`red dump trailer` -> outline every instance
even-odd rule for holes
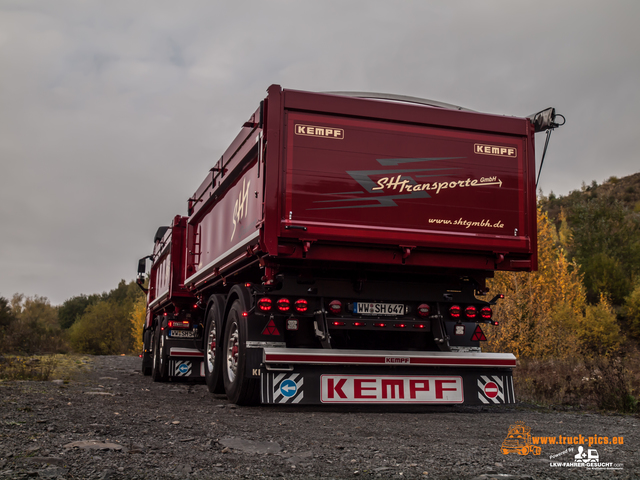
[[[157,381],[178,378],[204,378],[211,392],[224,393],[237,404],[376,403],[505,404],[514,402],[512,374],[517,359],[510,353],[482,353],[483,329],[493,325],[492,308],[498,296],[488,300],[486,281],[496,270],[529,271],[537,269],[534,132],[556,127],[553,108],[527,119],[492,115],[405,97],[314,93],[283,89],[275,84],[188,202],[187,216],[179,216],[156,234],[148,287],[148,308],[144,337],[143,371]],[[139,265],[140,283],[146,279],[146,256]]]

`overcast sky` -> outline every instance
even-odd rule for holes
[[[640,1],[479,1],[299,1],[54,1],[0,0],[0,296],[9,297],[16,292],[46,296],[56,305],[77,294],[99,293],[114,288],[120,279],[133,280],[138,258],[150,253],[155,230],[177,214],[186,214],[186,202],[273,83],[288,88],[317,91],[351,90],[393,93],[427,98],[492,113],[525,116],[552,105],[567,118],[567,125],[553,133],[540,184],[543,191],[565,194],[589,182],[640,172],[640,33]],[[538,134],[538,162],[544,136]]]

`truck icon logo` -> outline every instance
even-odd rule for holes
[[[527,426],[522,422],[517,422],[517,423],[509,426],[508,432],[507,436],[503,442],[501,448],[501,452],[505,455],[512,453],[516,453],[519,455],[527,455],[530,453],[534,455],[541,455],[541,447],[532,444],[531,437],[531,428]]]
[[[582,445],[578,447],[578,453],[574,457],[576,463],[599,463],[599,455],[596,449],[590,449],[586,452],[584,452],[584,448]]]

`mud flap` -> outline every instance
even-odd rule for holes
[[[201,378],[203,375],[203,361],[195,360],[174,359],[169,361],[169,368],[168,373],[169,377],[188,378]]]
[[[515,396],[512,375],[480,375],[477,381],[478,393],[478,400],[484,404],[511,404],[515,403]]]
[[[296,365],[293,371],[285,372],[274,372],[263,369],[261,373],[261,404],[319,404],[332,403],[355,404],[369,403],[376,404],[450,404],[480,405],[511,404],[516,403],[511,372],[487,369],[433,369],[390,367],[385,369],[326,367],[321,372],[310,366]]]
[[[289,404],[308,403],[304,401],[304,378],[300,373],[280,372],[269,372],[261,376],[261,402],[269,404]]]

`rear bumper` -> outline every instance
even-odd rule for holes
[[[261,401],[265,404],[326,404],[333,403],[356,404],[455,404],[478,405],[509,404],[515,403],[512,375],[517,360],[510,354],[430,352],[403,352],[264,348],[261,372]]]

